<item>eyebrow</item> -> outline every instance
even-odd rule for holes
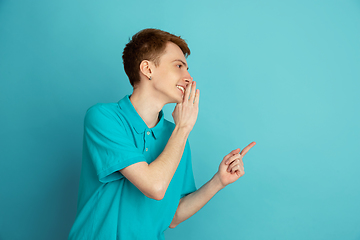
[[[185,66],[185,68],[186,66],[188,71],[189,69],[189,68],[185,62],[179,59],[177,59],[172,62],[178,61],[182,62]]]

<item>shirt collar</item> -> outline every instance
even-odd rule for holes
[[[163,130],[164,122],[165,121],[164,118],[163,110],[161,110],[159,114],[159,121],[156,126],[152,128],[152,131],[155,138],[156,139],[160,134]]]
[[[163,129],[164,123],[164,115],[162,109],[159,113],[159,121],[155,127],[149,129],[146,124],[136,111],[130,100],[130,95],[127,95],[122,99],[118,102],[118,106],[123,110],[126,116],[130,121],[133,127],[138,134],[142,133],[148,130],[151,130],[155,139],[157,138]]]

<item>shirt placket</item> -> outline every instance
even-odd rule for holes
[[[149,149],[151,133],[151,130],[147,129],[145,130],[144,139],[144,148],[143,153],[147,156],[149,156],[150,149]]]

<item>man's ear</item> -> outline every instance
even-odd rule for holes
[[[140,70],[141,74],[148,78],[149,80],[150,78],[152,73],[151,66],[152,65],[150,61],[148,60],[143,60],[140,64]]]

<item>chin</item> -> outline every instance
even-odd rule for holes
[[[182,96],[178,95],[175,97],[174,95],[172,101],[170,102],[175,103],[179,103],[183,102],[183,99],[184,95],[180,95]]]
[[[176,103],[180,103],[184,101],[183,100],[184,96],[182,95],[180,99],[179,97]]]
[[[182,99],[175,99],[169,102],[170,103],[176,103],[177,104],[182,102]]]
[[[178,94],[177,96],[173,95],[169,100],[171,100],[167,103],[177,103],[175,104],[183,102],[184,95],[182,95]]]

